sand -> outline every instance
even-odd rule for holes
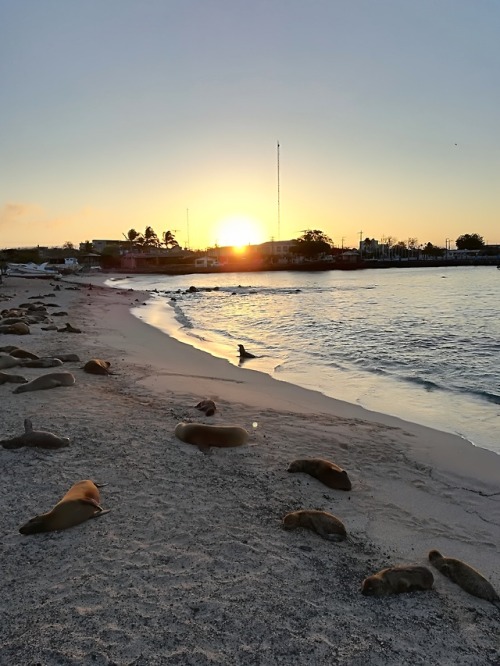
[[[359,594],[361,580],[384,567],[399,564],[427,564],[427,552],[433,548],[474,565],[500,590],[500,455],[476,448],[459,438],[337,401],[216,358],[171,339],[132,316],[128,309],[145,301],[146,295],[100,287],[73,289],[66,279],[56,293],[49,282],[7,278],[0,287],[1,308],[13,307],[38,294],[69,313],[53,321],[82,328],[82,334],[60,333],[33,325],[29,336],[0,335],[0,346],[15,344],[41,355],[76,352],[83,362],[63,364],[77,378],[74,386],[14,395],[13,384],[0,385],[1,439],[21,433],[25,417],[36,427],[70,437],[71,446],[57,451],[0,449],[2,476],[0,663],[7,665],[105,664],[109,665],[212,664],[380,664],[500,664],[500,610],[488,602],[470,596],[434,570],[434,590],[376,599]],[[22,537],[17,529],[33,515],[49,510],[76,481],[88,478],[103,483],[101,502],[111,513],[64,531]],[[172,435],[179,421],[241,425],[251,432],[249,444],[236,449],[212,450],[209,456]],[[327,510],[345,522],[350,539],[333,544],[306,530],[286,531],[280,526],[284,513],[303,508]],[[286,473],[289,462],[300,457],[326,457],[348,470],[353,486],[351,492],[336,491],[305,475]],[[80,368],[91,357],[111,361],[112,376],[93,376]],[[206,417],[193,406],[205,396],[217,402],[216,416]],[[15,368],[8,371],[31,378],[54,370]]]

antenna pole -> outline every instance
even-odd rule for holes
[[[277,231],[277,235],[279,241],[280,239],[280,144],[278,140],[277,145]]]
[[[189,251],[190,245],[189,226],[189,210],[187,207],[186,212],[187,230],[187,248]]]

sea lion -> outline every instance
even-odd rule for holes
[[[436,550],[431,550],[428,555],[429,560],[435,568],[471,595],[492,602],[500,602],[500,597],[491,584],[486,578],[471,566],[455,558],[444,557]]]
[[[8,439],[1,440],[0,443],[4,448],[11,449],[15,449],[23,447],[36,447],[48,449],[55,449],[69,446],[70,442],[69,438],[65,437],[60,437],[48,431],[43,431],[33,430],[31,419],[25,419],[24,422],[25,433],[19,436]]]
[[[204,399],[198,403],[195,407],[197,409],[204,412],[206,416],[210,416],[214,415],[216,410],[216,406],[214,401],[209,399]]]
[[[247,352],[242,344],[238,344],[239,353],[239,357],[248,359],[252,358],[256,358],[257,357],[249,352]]]
[[[35,360],[39,358],[39,356],[33,353],[23,349],[19,348],[16,348],[11,351],[8,353],[12,356],[16,358],[23,359],[30,359]]]
[[[98,486],[90,480],[85,480],[75,483],[50,512],[38,515],[31,519],[19,529],[20,533],[25,535],[65,529],[79,524],[88,519],[103,515],[109,511],[102,508],[99,503],[100,497]]]
[[[20,375],[12,375],[8,373],[5,373],[0,371],[0,384],[9,383],[7,382],[14,383],[27,383],[28,381],[27,379]]]
[[[433,585],[434,579],[430,570],[423,566],[410,565],[408,566],[399,566],[387,568],[365,579],[362,584],[361,593],[368,596],[384,596],[392,594],[397,594],[415,591],[430,590]]]
[[[112,373],[109,370],[111,363],[107,361],[100,359],[91,359],[84,365],[82,369],[86,372],[91,374],[100,375],[108,375]]]
[[[0,325],[0,333],[6,334],[23,335],[30,334],[30,330],[27,324],[22,322],[18,322],[10,325]]]
[[[73,353],[62,354],[56,353],[55,358],[56,358],[60,359],[63,363],[68,362],[80,362],[80,359],[78,355]]]
[[[216,426],[197,423],[179,423],[175,429],[175,436],[182,441],[188,443],[195,445],[201,448],[217,447],[221,448],[236,447],[240,446],[246,443],[249,437],[248,433],[244,428],[237,426]]]
[[[346,529],[342,521],[332,514],[324,511],[316,510],[298,510],[285,515],[283,519],[283,527],[287,530],[291,530],[300,527],[308,529],[315,532],[320,536],[331,541],[344,541],[347,537]]]
[[[23,367],[38,368],[45,368],[62,366],[63,362],[59,358],[47,357],[39,357],[41,358],[23,360],[21,364]]]
[[[21,365],[21,360],[14,357],[8,354],[4,355],[5,354],[0,354],[0,369],[6,369],[14,367]]]
[[[69,323],[66,323],[65,327],[59,328],[57,328],[57,331],[60,332],[79,333],[83,332],[79,329],[74,327]]]
[[[72,386],[75,382],[75,378],[70,372],[58,372],[56,373],[51,373],[40,376],[25,384],[21,385],[14,389],[13,393],[21,393],[31,391],[48,389],[63,386]]]
[[[352,487],[351,482],[346,471],[332,462],[322,459],[316,459],[297,459],[290,464],[288,471],[292,473],[301,472],[308,474],[317,479],[325,485],[333,489],[349,491]]]

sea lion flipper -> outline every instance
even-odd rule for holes
[[[110,509],[103,509],[102,507],[98,507],[100,508],[100,510],[93,514],[92,518],[100,517],[101,516],[110,512],[112,510]]]
[[[26,434],[33,431],[32,421],[30,419],[26,418],[24,421],[24,425],[25,431]]]

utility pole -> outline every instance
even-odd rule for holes
[[[277,239],[280,240],[280,144],[277,140]]]
[[[186,212],[187,231],[187,248],[189,251],[190,245],[189,224],[189,210],[187,207]]]
[[[363,231],[360,231],[359,234],[360,238],[359,243],[360,259],[362,256],[362,237]]]

